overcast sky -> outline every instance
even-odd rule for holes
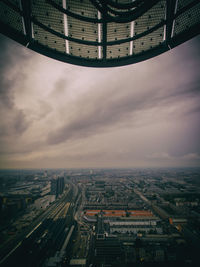
[[[200,166],[200,38],[198,37],[170,51],[150,60],[144,62],[122,67],[102,69],[81,67],[59,62],[36,53],[0,35],[0,168],[32,168],[117,167],[161,167]]]

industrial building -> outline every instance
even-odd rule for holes
[[[55,195],[46,195],[46,196],[39,198],[34,201],[33,207],[35,207],[37,209],[41,209],[45,210],[51,203],[55,201]]]
[[[109,229],[110,229],[110,233],[135,233],[133,234],[142,233],[147,233],[152,232],[152,231],[157,233],[160,234],[162,233],[162,227],[160,226],[159,225],[156,219],[155,220],[151,220],[145,219],[147,220],[142,219],[144,220],[125,221],[108,221]]]

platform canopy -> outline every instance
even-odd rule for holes
[[[58,60],[78,65],[97,67],[111,67],[125,65],[139,62],[150,58],[160,54],[182,43],[199,34],[200,30],[200,0],[0,0],[0,32],[31,49],[45,55]]]

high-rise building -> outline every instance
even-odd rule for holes
[[[58,195],[62,194],[64,189],[64,177],[56,177],[58,178],[53,178],[51,181],[51,194],[56,196],[57,199]]]

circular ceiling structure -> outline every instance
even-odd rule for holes
[[[29,48],[42,54],[61,61],[83,66],[98,67],[109,67],[120,66],[139,62],[158,55],[186,41],[200,33],[200,0],[0,0],[0,32]]]

